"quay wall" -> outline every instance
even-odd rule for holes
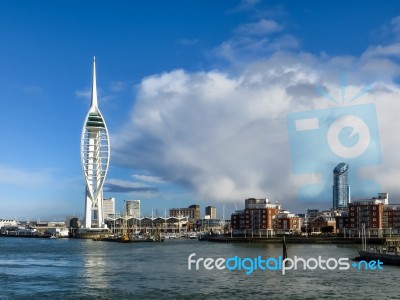
[[[293,243],[302,244],[362,244],[362,239],[357,237],[348,238],[340,237],[284,237],[287,244]],[[239,237],[217,236],[207,236],[202,239],[210,242],[231,243],[282,243],[282,237]],[[367,238],[367,244],[378,245],[393,244],[400,245],[400,238],[379,238]]]

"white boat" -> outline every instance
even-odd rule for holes
[[[59,232],[59,237],[69,237],[69,230],[65,228],[63,230],[62,228]]]
[[[196,233],[192,233],[189,235],[189,239],[197,239],[198,237]]]
[[[174,233],[169,234],[165,235],[165,238],[168,239],[176,239],[177,237],[178,236]]]

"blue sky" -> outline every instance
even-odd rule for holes
[[[293,171],[291,152],[286,121],[287,113],[332,108],[315,90],[320,85],[335,97],[341,86],[340,74],[347,74],[346,95],[354,94],[367,84],[373,87],[357,104],[375,103],[380,133],[376,138],[381,150],[382,161],[372,163],[362,160],[353,171],[353,198],[371,196],[372,190],[364,189],[363,184],[374,181],[379,189],[391,195],[390,202],[400,202],[398,184],[400,159],[396,158],[400,142],[396,134],[400,125],[394,112],[399,108],[400,6],[397,1],[386,1],[384,5],[377,1],[209,1],[3,1],[0,5],[0,80],[2,141],[0,168],[0,218],[17,218],[21,219],[56,218],[73,214],[82,217],[84,206],[84,182],[80,160],[80,137],[84,119],[89,108],[92,62],[96,55],[99,106],[106,121],[111,137],[111,163],[106,182],[105,196],[117,198],[117,209],[121,211],[123,200],[142,199],[143,213],[151,213],[152,208],[160,214],[167,208],[199,203],[203,208],[208,205],[217,206],[220,217],[225,203],[226,215],[243,205],[243,199],[249,197],[265,197],[281,203],[289,210],[301,213],[308,207],[327,208],[331,207],[331,171],[337,162],[326,160],[317,162],[323,173],[320,193],[305,200],[298,195],[303,183]]]

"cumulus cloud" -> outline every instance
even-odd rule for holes
[[[395,179],[400,177],[400,159],[396,154],[400,141],[396,136],[399,126],[397,112],[400,108],[399,87],[394,81],[399,72],[399,65],[393,58],[398,44],[383,46],[370,46],[360,57],[348,56],[331,57],[324,54],[320,55],[276,49],[263,56],[257,56],[252,60],[245,59],[243,64],[233,72],[229,70],[212,70],[200,72],[190,72],[180,69],[153,75],[143,79],[137,87],[137,93],[130,120],[117,132],[113,133],[113,147],[114,163],[130,168],[143,170],[177,184],[188,187],[194,197],[218,201],[235,201],[248,197],[266,197],[283,202],[293,208],[306,205],[298,199],[299,188],[306,183],[292,171],[292,161],[286,119],[289,113],[333,108],[347,103],[340,103],[344,98],[352,100],[368,83],[372,89],[352,104],[372,103],[376,106],[383,160],[381,164],[359,169],[353,167],[354,177],[378,181],[383,191],[400,195]],[[312,180],[323,180],[324,184],[319,201],[326,209],[331,203],[331,169],[342,160],[339,156],[337,161],[320,161],[314,163],[327,165],[328,174],[310,174]],[[233,43],[231,39],[221,44],[219,51],[226,46],[226,57],[238,59],[238,49],[243,50],[242,45]],[[317,92],[317,87],[321,87],[335,99],[340,99],[337,104],[330,102]],[[345,92],[339,75],[344,72],[348,73]],[[359,188],[354,191],[359,196],[374,196]],[[264,48],[271,44],[266,41],[259,47]],[[146,179],[136,175],[135,179]],[[326,143],[321,136],[321,143]]]

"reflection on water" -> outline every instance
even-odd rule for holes
[[[82,253],[80,254],[83,260],[83,273],[82,277],[85,282],[85,286],[89,289],[98,290],[104,289],[108,289],[109,282],[107,279],[108,271],[112,265],[112,261],[108,263],[107,258],[111,259],[113,258],[108,257],[107,253],[104,247],[101,247],[101,243],[96,243],[90,240],[84,240],[82,244]]]
[[[281,245],[269,244],[224,244],[183,240],[173,240],[162,243],[132,243],[132,244],[97,242],[91,240],[0,238],[0,280],[1,290],[0,299],[4,298],[71,299],[117,299],[205,299],[247,298],[258,299],[302,299],[339,298],[367,299],[398,298],[397,282],[400,278],[400,268],[385,266],[383,271],[361,271],[353,269],[328,271],[316,270],[292,270],[283,275],[278,271],[265,271],[257,270],[247,276],[244,271],[214,270],[210,271],[203,268],[189,271],[187,258],[192,253],[196,253],[196,257],[227,258],[235,256],[244,257],[277,257],[282,254]],[[357,246],[315,245],[297,245],[289,244],[288,255],[308,258],[321,256],[325,258],[355,257],[357,251]]]

